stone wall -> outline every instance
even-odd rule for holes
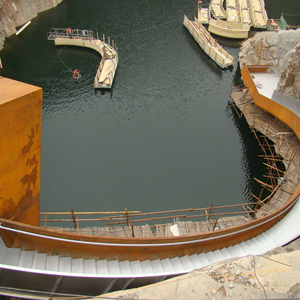
[[[24,24],[28,21],[37,16],[38,13],[47,10],[56,6],[64,0],[0,0],[0,51],[3,47],[5,38],[10,36],[16,32],[16,27],[20,26]]]
[[[241,69],[246,65],[272,65],[272,71],[281,78],[280,79],[277,89],[281,92],[295,99],[300,100],[300,29],[295,30],[284,30],[277,32],[262,32],[258,33],[252,38],[245,41],[242,46],[239,55],[239,61]]]

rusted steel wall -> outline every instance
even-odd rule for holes
[[[248,223],[238,226],[221,230],[199,234],[174,237],[155,237],[151,238],[117,237],[85,235],[73,233],[68,233],[50,230],[44,228],[31,226],[1,219],[0,222],[2,227],[1,236],[8,247],[22,248],[24,250],[29,250],[36,251],[50,255],[54,254],[62,256],[69,256],[73,258],[119,260],[139,260],[172,258],[172,257],[204,253],[231,246],[252,238],[267,230],[278,222],[291,208],[290,202],[276,212],[260,219],[255,219]],[[18,231],[5,230],[5,228],[10,228]],[[31,233],[34,235],[29,235],[25,233]]]
[[[41,143],[42,88],[37,87],[27,84],[6,78],[0,76],[0,178],[0,217],[32,225],[39,226],[40,200],[40,167]]]
[[[262,73],[267,72],[268,66],[245,66],[241,71],[244,81],[250,93],[255,104],[256,105],[264,110],[269,113],[273,115],[292,129],[300,141],[300,120],[299,116],[292,111],[283,106],[269,98],[259,93],[251,76],[251,73]],[[300,184],[294,193],[289,201],[292,201],[299,195],[300,191]]]

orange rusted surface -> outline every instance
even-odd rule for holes
[[[25,250],[33,250],[44,253],[77,258],[81,257],[85,259],[131,260],[139,260],[172,258],[172,257],[204,253],[231,246],[257,236],[271,227],[279,221],[290,210],[289,204],[294,201],[291,201],[275,213],[260,219],[252,221],[243,225],[201,234],[190,235],[175,237],[131,238],[95,236],[61,232],[22,224],[10,221],[0,220],[1,226],[32,233],[35,235],[29,235],[22,233],[5,230],[1,230],[1,236],[7,245]],[[101,245],[96,243],[104,243]]]
[[[0,76],[0,178],[0,216],[3,218],[33,225],[39,225],[40,191],[40,167],[41,145],[41,124],[42,102],[42,89],[31,85],[6,78]]]
[[[273,115],[292,129],[296,135],[300,140],[300,120],[298,116],[292,111],[259,93],[251,76],[251,73],[262,73],[266,72],[269,66],[245,66],[241,71],[244,81],[250,93],[255,104],[267,112]],[[296,198],[300,193],[300,184],[292,196],[290,201]]]

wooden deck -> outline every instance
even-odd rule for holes
[[[172,223],[162,224],[151,226],[147,225],[135,226],[97,227],[73,228],[51,227],[45,227],[48,229],[57,231],[75,233],[91,235],[102,236],[127,237],[170,237],[174,236],[170,229],[170,227],[177,224],[180,237],[181,236],[207,232],[215,230],[230,228],[236,226],[246,223],[251,220],[243,215],[239,215],[235,216],[231,216],[219,218],[216,223],[216,220],[202,221],[176,221]]]

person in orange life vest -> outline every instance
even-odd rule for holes
[[[76,68],[73,73],[73,75],[76,79],[79,75],[78,71]]]

